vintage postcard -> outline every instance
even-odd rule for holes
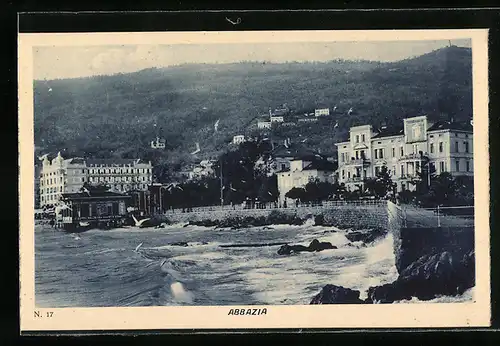
[[[309,31],[19,34],[20,270],[21,331],[62,331],[182,329],[476,327],[490,325],[488,95],[488,30],[394,30],[386,31]]]

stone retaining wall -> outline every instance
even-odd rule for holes
[[[320,207],[308,207],[269,209],[248,209],[226,210],[218,210],[199,212],[183,213],[178,211],[174,213],[169,213],[165,215],[170,221],[177,222],[183,222],[209,220],[213,221],[234,218],[240,218],[251,217],[255,218],[268,216],[274,211],[285,215],[296,216],[302,219],[306,219],[313,216],[323,215],[325,224],[335,226],[341,228],[354,228],[358,229],[367,228],[387,228],[387,204],[383,201],[380,203],[369,205],[353,205],[349,204],[336,206]]]

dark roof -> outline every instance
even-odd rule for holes
[[[427,131],[444,130],[456,130],[460,131],[473,132],[473,128],[471,124],[466,122],[459,122],[439,121],[441,122],[437,122],[430,127],[429,127]]]
[[[323,160],[315,160],[303,169],[306,170],[312,170],[331,171],[335,171],[338,167],[338,165],[329,161]]]
[[[302,159],[317,155],[318,153],[305,147],[305,146],[297,144],[289,144],[288,148],[283,145],[276,146],[271,155],[274,157],[289,157],[297,159]]]
[[[88,164],[108,164],[106,165],[116,164],[120,165],[127,164],[135,164],[133,163],[137,161],[137,159],[87,159],[86,162]],[[139,161],[139,163],[147,163],[144,161]]]
[[[379,133],[378,133],[371,138],[380,138],[394,136],[401,135],[405,132],[404,131],[402,127],[390,127],[392,128],[387,128],[379,130]]]
[[[109,191],[93,191],[89,194],[85,192],[71,193],[63,193],[62,195],[64,199],[94,199],[105,198],[103,199],[112,198],[130,198],[130,196],[128,195],[113,192]]]

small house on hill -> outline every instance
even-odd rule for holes
[[[166,140],[162,138],[156,137],[156,139],[152,141],[151,142],[151,148],[154,149],[165,149],[166,145]]]

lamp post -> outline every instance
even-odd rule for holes
[[[159,205],[160,213],[163,213],[162,204],[162,189],[165,189],[166,187],[162,185],[161,187],[160,185],[159,192]]]
[[[223,209],[224,200],[223,195],[223,161],[221,157],[220,162],[220,195],[221,209]]]

